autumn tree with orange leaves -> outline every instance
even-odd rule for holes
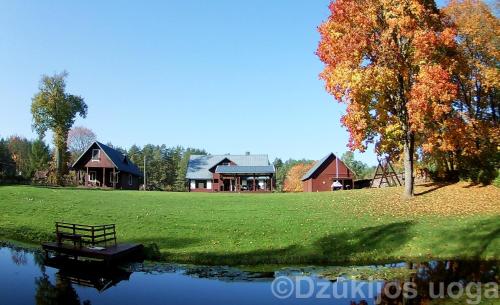
[[[302,192],[303,190],[302,178],[313,165],[313,163],[300,163],[295,165],[289,170],[285,179],[284,184],[283,190],[286,192]]]
[[[369,143],[375,143],[377,152],[404,156],[405,180],[404,196],[411,197],[414,193],[414,163],[416,149],[424,146],[428,148],[442,143],[430,141],[429,135],[439,134],[441,142],[453,137],[458,130],[455,125],[461,120],[455,115],[450,115],[457,95],[457,88],[451,77],[457,68],[456,51],[456,31],[436,6],[435,1],[415,0],[337,0],[330,4],[330,16],[319,28],[321,39],[316,53],[326,66],[320,76],[325,82],[327,91],[333,95],[338,101],[347,105],[347,112],[342,118],[342,122],[350,134],[349,146],[352,150],[356,149],[364,151]]]
[[[463,131],[454,140],[449,142],[449,149],[431,152],[435,163],[439,164],[446,171],[458,171],[462,177],[477,182],[488,183],[496,177],[500,158],[498,149],[500,141],[500,128],[499,124],[500,110],[500,23],[487,4],[480,0],[451,0],[443,12],[449,17],[451,22],[456,26],[459,57],[459,65],[454,77],[458,90],[458,95],[454,107],[460,118],[460,124],[456,125]]]

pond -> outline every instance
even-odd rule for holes
[[[352,267],[318,267],[280,268],[270,271],[250,271],[239,268],[140,263],[112,268],[106,268],[100,264],[85,262],[76,263],[57,258],[46,259],[40,252],[0,244],[0,304],[19,305],[63,304],[67,305],[78,304],[233,304],[362,304],[398,304],[405,296],[394,293],[407,282],[415,285],[416,295],[405,295],[412,300],[406,304],[428,304],[430,282],[442,282],[447,285],[455,281],[465,286],[468,282],[483,283],[482,292],[488,292],[490,297],[498,297],[499,270],[500,264],[496,262],[467,262],[459,261],[433,262],[414,264],[402,263],[380,266]],[[449,290],[454,293],[458,290],[457,286]]]

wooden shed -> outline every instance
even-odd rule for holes
[[[320,160],[316,162],[312,168],[304,175],[302,179],[304,192],[315,192],[332,191],[338,189],[352,189],[353,187],[354,174],[352,170],[334,154],[332,152]]]

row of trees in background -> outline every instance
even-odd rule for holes
[[[186,148],[179,146],[168,147],[164,145],[157,145],[149,144],[142,147],[134,145],[127,149],[115,146],[111,143],[106,144],[120,151],[127,156],[144,172],[144,160],[146,160],[148,190],[187,191],[186,176],[188,162],[191,155],[196,154],[208,155],[204,149]],[[30,140],[17,136],[13,136],[5,139],[0,139],[0,182],[28,181],[38,177],[37,172],[48,173],[55,170],[55,159],[54,152],[42,139]],[[286,192],[297,192],[302,191],[301,177],[315,164],[313,160],[297,160],[289,159],[284,162],[279,158],[274,161],[276,169],[276,190]],[[67,144],[68,168],[96,139],[95,133],[87,128],[79,126],[70,130]],[[357,179],[372,178],[374,168],[354,159],[354,154],[346,151],[341,158],[355,173]]]
[[[186,182],[186,175],[189,159],[192,154],[198,154],[207,155],[206,151],[202,149],[189,148],[185,148],[181,146],[169,147],[165,145],[155,145],[149,144],[142,147],[134,145],[124,152],[129,156],[130,160],[140,167],[144,173],[144,160],[146,160],[147,186],[150,190],[184,191],[187,189]]]
[[[276,171],[276,190],[280,192],[284,192],[288,191],[293,192],[300,191],[297,185],[300,184],[300,178],[297,173],[297,169],[292,169],[295,167],[304,167],[308,165],[313,165],[314,161],[305,159],[299,160],[289,159],[283,162],[281,159],[278,158],[273,161]],[[288,177],[291,173],[294,177],[292,178]]]
[[[146,159],[148,188],[152,190],[181,191],[186,191],[186,173],[189,159],[192,154],[208,154],[204,149],[185,148],[181,146],[169,147],[165,145],[155,145],[149,144],[142,147],[134,145],[128,149],[114,146],[111,142],[106,144],[120,151],[127,156],[144,171],[144,161]],[[51,172],[56,173],[55,154],[55,149],[51,149],[43,140],[39,139],[33,141],[17,136],[12,136],[5,139],[0,139],[0,182],[28,182],[40,176],[39,171],[48,176]],[[65,168],[69,169],[71,165],[96,139],[96,135],[92,130],[80,126],[72,129],[68,132],[67,150],[64,154],[66,162]]]
[[[50,168],[51,154],[52,154],[48,146],[43,140],[39,139],[33,141],[17,136],[12,136],[5,139],[0,139],[0,181],[8,181],[12,182],[29,180],[39,171],[46,171]]]
[[[23,137],[17,136],[12,136],[8,138],[0,138],[0,181],[23,181],[27,182],[37,177],[44,176],[55,183],[57,183],[56,176],[57,167],[56,160],[57,158],[56,149],[50,149],[43,139],[29,140]],[[68,172],[65,172],[76,159],[96,138],[95,134],[91,130],[84,127],[75,127],[69,131],[66,145],[69,149],[63,151],[63,162],[65,162],[63,175]],[[89,133],[93,137],[86,137]],[[50,178],[52,172],[54,180]]]

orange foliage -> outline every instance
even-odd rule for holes
[[[499,124],[500,102],[498,93],[500,88],[500,70],[498,66],[500,59],[500,21],[491,11],[487,4],[480,0],[451,0],[444,11],[457,28],[459,60],[460,64],[457,74],[457,84],[460,89],[456,107],[460,118],[459,127],[453,126],[450,122],[449,127],[460,130],[462,136],[451,133],[446,133],[452,136],[443,136],[443,142],[447,143],[444,150],[460,148],[463,155],[473,156],[490,149],[494,152],[500,141],[500,128]]]
[[[388,153],[400,153],[406,140],[415,138],[417,147],[425,143],[428,147],[434,144],[428,140],[427,131],[432,130],[442,132],[448,131],[441,125],[446,123],[457,93],[457,87],[452,80],[452,76],[457,66],[456,53],[456,30],[438,9],[433,1],[415,0],[392,1],[388,0],[337,0],[330,3],[331,16],[319,27],[321,38],[317,53],[326,66],[320,76],[325,82],[326,88],[339,102],[347,104],[347,111],[341,121],[350,133],[349,145],[351,149],[365,150],[368,143],[377,141],[378,151]]]
[[[301,163],[295,165],[289,170],[285,179],[284,184],[283,190],[286,192],[303,192],[302,178],[313,165],[312,163]]]

